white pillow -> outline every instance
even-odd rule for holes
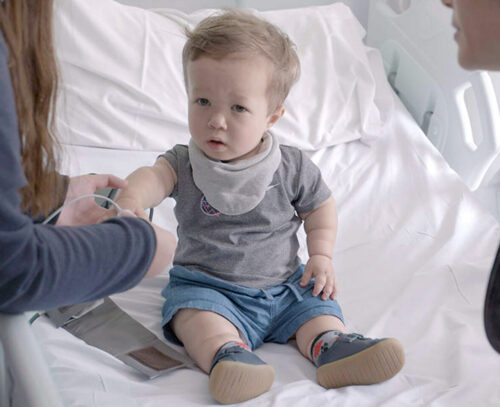
[[[63,143],[117,149],[163,151],[178,143],[187,143],[189,139],[187,123],[187,102],[182,74],[181,53],[185,41],[184,25],[193,26],[215,10],[201,10],[189,15],[173,9],[147,10],[123,5],[111,0],[57,0],[56,4],[55,23],[56,49],[60,60],[62,97],[58,106],[57,124]],[[255,13],[280,27],[295,42],[301,63],[302,73],[300,81],[293,88],[285,104],[286,114],[272,129],[282,142],[307,150],[313,150],[375,135],[379,132],[392,108],[392,98],[383,84],[376,84],[367,53],[368,49],[362,42],[365,32],[348,7],[340,3],[332,5]]]

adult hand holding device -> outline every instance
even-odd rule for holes
[[[113,216],[109,216],[110,210],[104,208],[96,203],[94,198],[90,197],[81,200],[72,205],[65,207],[59,216],[56,225],[61,226],[72,226],[85,225],[97,223],[103,219],[116,216],[116,211]],[[127,186],[127,181],[110,174],[95,174],[91,175],[84,175],[70,178],[67,195],[64,204],[80,196],[95,193],[97,190],[109,187],[114,188],[123,188]]]

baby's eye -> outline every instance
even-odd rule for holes
[[[210,105],[210,103],[208,99],[204,98],[200,98],[196,100],[196,103],[200,105],[201,106],[206,106]]]
[[[247,109],[246,108],[240,105],[233,105],[232,108],[232,110],[237,111],[235,112],[242,113],[247,111]]]

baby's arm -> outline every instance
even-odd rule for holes
[[[139,216],[145,217],[144,211],[148,208],[154,207],[160,204],[164,199],[170,195],[177,182],[176,174],[172,167],[165,158],[159,157],[153,166],[147,167],[142,167],[134,171],[127,177],[128,185],[119,192],[116,201],[121,208],[130,210]]]
[[[333,250],[336,238],[338,221],[338,217],[334,198],[330,197],[314,210],[305,214],[300,215],[304,222],[304,226],[307,236],[307,244],[309,256],[300,285],[305,286],[314,276],[315,284],[313,293],[314,297],[322,292],[322,299],[325,300],[329,297],[335,300],[336,288],[335,279],[332,262]]]

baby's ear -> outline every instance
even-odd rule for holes
[[[285,113],[285,109],[283,105],[279,105],[268,117],[268,121],[267,125],[266,130],[270,129]]]

